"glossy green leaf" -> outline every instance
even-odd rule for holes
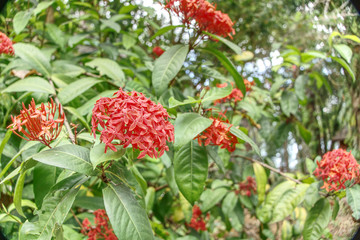
[[[108,185],[108,187],[103,190],[103,194],[104,198],[105,208],[113,227],[114,232],[119,239],[130,240],[149,240],[154,239],[152,231],[145,209],[141,207],[133,196],[133,194],[128,187],[123,184],[117,185]]]
[[[35,69],[42,74],[47,77],[50,77],[51,73],[51,67],[49,61],[45,55],[36,47],[30,44],[26,43],[18,43],[13,45],[15,51],[15,55],[18,56],[33,68]]]
[[[58,27],[54,24],[47,23],[46,26],[46,30],[52,41],[58,45],[62,50],[65,50],[65,46],[67,42],[67,39],[65,34],[61,31],[59,27]]]
[[[123,39],[122,37],[123,42],[123,46],[128,50],[129,49],[135,45],[137,41],[136,38],[135,38],[129,34],[123,34]]]
[[[351,208],[353,212],[352,216],[357,220],[359,220],[360,218],[360,200],[359,202],[360,196],[360,185],[357,184],[350,188],[348,188],[346,189],[346,193],[347,201]]]
[[[14,204],[17,211],[21,216],[25,217],[24,213],[23,213],[21,204],[23,188],[24,186],[24,182],[26,174],[27,171],[21,171],[19,178],[18,178],[15,186],[14,199]]]
[[[314,161],[308,158],[307,157],[305,161],[308,172],[311,174],[313,173],[316,167],[316,165]]]
[[[28,23],[31,17],[32,13],[30,10],[26,10],[28,11],[21,11],[17,12],[15,16],[14,17],[13,22],[14,30],[16,34],[20,34],[26,26]]]
[[[4,92],[25,92],[27,91],[44,93],[53,94],[55,93],[55,91],[48,81],[40,77],[30,77],[17,81],[9,86],[3,90],[1,91]]]
[[[95,145],[90,151],[90,160],[94,168],[95,169],[97,165],[98,165],[103,162],[105,162],[111,160],[117,160],[121,158],[124,154],[125,153],[125,149],[121,146],[116,146],[117,151],[115,153],[113,150],[109,149],[108,148],[106,154],[105,151],[105,144],[103,143],[102,143]]]
[[[41,12],[46,9],[50,6],[51,6],[54,1],[43,1],[39,3],[34,10],[33,13],[35,15],[39,14]]]
[[[339,53],[342,58],[344,58],[349,64],[351,61],[351,60],[353,53],[350,47],[344,44],[334,44],[333,46],[335,50]]]
[[[291,189],[285,192],[282,197],[278,200],[278,202],[274,207],[274,209],[272,215],[273,216],[271,222],[277,222],[282,220],[286,217],[290,215],[300,203],[304,200],[306,191],[310,185],[308,184],[298,184],[295,189]]]
[[[204,212],[206,212],[216,205],[216,204],[222,200],[228,191],[226,188],[222,187],[214,189],[208,189],[203,192],[200,197],[200,199],[202,203],[200,206],[201,210]]]
[[[151,41],[156,38],[156,37],[164,34],[171,30],[175,29],[179,27],[186,27],[183,25],[169,25],[171,26],[167,26],[160,29],[149,39]]]
[[[115,61],[107,58],[96,58],[90,62],[86,63],[86,65],[93,68],[97,68],[101,75],[105,75],[109,77],[111,79],[113,79],[115,84],[120,87],[123,87],[125,83],[125,76],[122,69],[119,64]]]
[[[283,221],[281,229],[281,240],[289,240],[293,239],[292,229],[292,225],[288,222],[290,221],[284,220],[286,221]]]
[[[177,75],[181,68],[187,56],[189,49],[189,45],[175,45],[170,48],[166,51],[155,61],[154,65],[154,69],[152,75],[152,83],[157,96],[160,96],[168,87],[168,85],[171,81]]]
[[[78,110],[79,114],[84,115],[89,114],[92,110],[93,109],[96,102],[98,100],[102,97],[112,97],[115,92],[117,92],[114,90],[109,90],[102,92],[96,96],[92,98],[78,108],[77,107],[77,112]]]
[[[82,94],[83,93],[90,88],[101,81],[90,77],[86,77],[88,78],[83,78],[72,83],[67,86],[59,91],[58,96],[59,99],[62,104],[65,104],[71,101]]]
[[[229,83],[227,86],[223,88],[213,87],[208,91],[205,94],[201,100],[201,102],[205,103],[208,102],[212,102],[215,100],[223,98],[231,94],[232,90],[232,87]]]
[[[102,23],[101,28],[101,30],[104,30],[105,28],[109,28],[113,30],[117,33],[119,33],[121,29],[121,26],[117,23],[114,21],[110,19],[100,19],[101,23]]]
[[[299,121],[297,124],[297,125],[299,132],[301,136],[307,144],[309,144],[311,140],[312,136],[311,132],[304,127]]]
[[[178,106],[184,105],[198,103],[202,101],[199,99],[195,99],[191,97],[188,97],[188,99],[185,99],[185,100],[181,102],[177,100],[173,97],[170,97],[168,101],[169,105],[169,108],[174,108]]]
[[[265,170],[261,165],[257,163],[253,163],[253,167],[255,175],[256,181],[256,187],[258,198],[258,203],[259,205],[263,202],[265,198],[265,194],[267,181],[267,175]]]
[[[44,164],[38,163],[35,167],[33,173],[33,185],[35,200],[36,205],[37,205],[40,209],[44,198],[56,181],[56,167],[51,166]]]
[[[9,140],[12,134],[12,132],[9,128],[9,131],[8,129],[4,137],[1,142],[0,147],[0,163],[1,161],[1,157],[3,153],[5,146]],[[4,175],[0,174],[0,178]]]
[[[288,91],[284,91],[282,94],[281,99],[281,103],[280,101],[281,108],[284,114],[289,117],[291,114],[295,114],[297,112],[299,104],[296,95],[292,92]]]
[[[306,99],[306,88],[308,80],[307,76],[303,75],[300,75],[300,76],[296,78],[294,86],[295,90],[295,93],[298,99],[302,101]]]
[[[207,32],[203,32],[213,38],[218,40],[225,44],[226,45],[231,49],[237,54],[239,55],[242,54],[242,51],[240,47],[231,41],[228,40],[224,38],[217,35],[212,34]]]
[[[248,143],[256,153],[260,156],[261,156],[259,148],[253,140],[249,138],[246,134],[234,126],[233,125],[230,129],[230,132],[235,135],[235,136]]]
[[[174,124],[175,130],[175,145],[176,147],[180,147],[187,143],[193,139],[212,124],[212,120],[211,120],[200,115],[196,113],[186,113],[182,114],[179,114]]]
[[[323,199],[318,200],[312,209],[310,210],[306,219],[303,231],[303,236],[304,240],[318,240],[322,235],[330,220],[331,216],[331,208],[329,202],[329,200],[325,198],[321,198]]]
[[[347,71],[354,82],[356,81],[355,75],[351,68],[343,59],[331,56],[332,59],[337,62]]]
[[[238,197],[236,195],[234,191],[230,191],[225,197],[223,201],[221,206],[222,212],[223,212],[225,216],[229,217],[232,212],[233,212],[236,205],[238,201]]]
[[[93,170],[92,165],[90,161],[90,152],[87,148],[72,144],[68,144],[47,150],[39,153],[33,156],[33,159],[42,163],[70,170],[88,175],[96,175],[97,172]]]
[[[208,172],[208,162],[207,153],[205,148],[203,145],[202,147],[197,145],[196,141],[191,141],[182,147],[175,153],[174,164],[175,179],[180,191],[188,201],[192,204],[199,199],[204,187]]]
[[[342,37],[342,38],[351,40],[357,43],[360,43],[360,38],[358,36],[354,35],[345,35],[343,36]]]
[[[243,96],[246,96],[246,89],[243,78],[242,77],[238,72],[232,62],[221,52],[215,49],[211,48],[206,48],[201,50],[212,54],[217,57],[217,58],[221,63],[227,70],[232,76],[235,82],[237,88],[240,89],[243,94]]]

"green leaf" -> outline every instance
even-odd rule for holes
[[[311,140],[312,136],[311,132],[304,127],[299,121],[297,124],[297,125],[299,132],[301,136],[307,144],[309,144]]]
[[[344,44],[334,44],[334,48],[341,56],[342,57],[349,63],[351,62],[352,55],[353,53],[350,47]]]
[[[340,207],[339,202],[336,198],[334,201],[332,216],[332,220],[335,220],[338,214]]]
[[[65,33],[60,30],[59,27],[54,24],[47,23],[46,26],[46,31],[49,35],[52,41],[59,46],[63,51],[65,50],[65,46],[67,42],[67,39]]]
[[[298,184],[295,189],[291,189],[285,192],[282,197],[278,200],[276,205],[274,206],[274,210],[272,214],[273,217],[271,221],[272,223],[280,221],[291,214],[295,209],[304,199],[306,191],[310,185],[308,184]]]
[[[198,199],[203,191],[208,172],[208,162],[207,153],[205,147],[201,147],[197,145],[196,141],[191,141],[183,146],[180,150],[176,152],[173,164],[174,164],[175,179],[180,191],[188,201],[192,204]]]
[[[103,143],[102,143],[95,145],[90,151],[90,160],[94,168],[95,169],[97,165],[98,165],[103,162],[111,160],[117,160],[121,158],[124,154],[126,149],[125,149],[121,146],[116,146],[117,152],[112,151],[114,150],[107,149],[107,151],[105,154],[105,146],[107,146]]]
[[[85,103],[80,107],[77,110],[81,115],[85,115],[90,113],[94,107],[94,105],[98,99],[99,100],[102,97],[112,97],[115,92],[115,90],[109,90],[102,92],[96,96],[92,98]]]
[[[31,17],[32,13],[30,10],[26,10],[28,11],[21,11],[17,12],[15,16],[14,15],[13,24],[14,30],[16,34],[20,34],[26,26],[28,23]]]
[[[201,101],[200,99],[195,99],[191,97],[188,97],[188,99],[186,99],[182,102],[181,102],[177,100],[173,97],[170,97],[168,101],[169,105],[169,108],[174,108],[178,106],[190,104],[202,102]]]
[[[285,181],[274,187],[274,189],[269,192],[269,193],[266,197],[265,201],[261,207],[262,208],[257,208],[256,213],[257,216],[261,222],[266,223],[270,221],[272,217],[272,213],[275,205],[276,205],[283,194],[288,190],[292,188],[296,185],[296,183],[291,181]]]
[[[70,107],[64,107],[65,110],[72,114],[75,118],[72,120],[77,119],[81,120],[80,121],[90,133],[91,131],[91,129],[88,123],[84,117],[77,111],[77,109]]]
[[[248,143],[257,154],[261,157],[260,151],[258,147],[255,142],[251,139],[243,132],[234,126],[233,125],[230,129],[230,132],[235,135],[235,136]]]
[[[76,77],[84,73],[85,73],[85,71],[82,67],[78,66],[71,62],[63,60],[58,60],[53,62],[53,72],[52,79],[55,73],[56,74],[62,74],[71,77]]]
[[[35,166],[33,174],[33,186],[35,198],[35,202],[38,207],[40,209],[44,198],[56,181],[56,167],[51,166],[44,164],[39,163]]]
[[[267,175],[265,170],[261,165],[257,163],[253,163],[253,165],[256,181],[256,186],[258,197],[258,203],[259,205],[263,202],[265,198],[265,194],[267,181]]]
[[[104,198],[105,208],[113,227],[114,231],[116,235],[119,239],[130,240],[147,240],[154,239],[151,227],[145,210],[137,202],[129,188],[122,184],[120,184],[115,186],[114,185],[110,185],[103,190],[103,194]]]
[[[41,209],[37,213],[39,216],[39,221],[37,225],[40,229],[38,240],[51,240],[53,233],[57,227],[62,225],[70,209],[81,186],[89,178],[79,174],[75,174],[67,178],[54,185],[50,191],[45,197]]]
[[[101,81],[90,77],[86,77],[88,78],[83,78],[72,83],[67,86],[59,91],[58,96],[59,99],[62,104],[66,104],[82,94],[83,93],[90,88]]]
[[[209,146],[206,146],[207,151],[209,156],[217,165],[223,174],[224,172],[225,174],[225,168],[224,164],[223,159],[220,158],[217,151],[219,151],[218,150],[217,146],[213,146],[207,145]]]
[[[179,72],[186,58],[189,51],[189,45],[175,45],[170,48],[166,51],[158,58],[156,60],[154,64],[154,69],[152,75],[152,83],[157,96],[160,96],[168,87],[168,85],[171,81]]]
[[[303,75],[301,75],[296,78],[294,86],[295,90],[295,93],[298,98],[298,99],[302,101],[306,99],[306,88],[308,80],[307,76]]]
[[[235,82],[237,88],[240,89],[243,94],[243,96],[246,96],[246,89],[243,78],[242,77],[238,72],[232,62],[221,52],[217,50],[210,48],[204,48],[203,51],[210,53],[217,57],[217,58],[221,63],[229,72],[232,76]]]
[[[331,208],[328,199],[323,198],[319,200],[318,200],[314,206],[309,212],[306,219],[303,231],[303,236],[304,240],[318,240],[322,235],[330,220],[331,216]]]
[[[149,41],[151,41],[156,38],[156,37],[164,34],[171,30],[175,29],[179,27],[186,27],[183,25],[174,25],[176,26],[171,25],[169,26],[167,26],[160,29],[151,37]]]
[[[210,36],[215,39],[219,40],[220,41],[226,45],[236,53],[236,54],[241,55],[242,53],[242,51],[240,47],[232,42],[222,37],[206,32],[203,32],[206,34]]]
[[[121,29],[121,26],[117,23],[114,21],[110,19],[100,19],[100,20],[102,24],[101,26],[101,30],[103,30],[108,27],[108,28],[112,29],[117,33],[119,33]]]
[[[354,35],[346,35],[342,36],[342,38],[351,40],[357,43],[360,43],[360,38]]]
[[[185,114],[180,114],[175,121],[174,125],[175,127],[175,147],[180,147],[187,143],[193,139],[212,124],[212,120],[211,120],[200,115],[196,113],[183,113]]]
[[[359,202],[360,196],[360,185],[357,184],[350,188],[347,188],[346,191],[347,201],[351,208],[353,212],[352,216],[357,220],[359,220],[360,218],[360,200]]]
[[[356,81],[355,75],[351,68],[343,59],[331,56],[332,59],[340,64],[349,74],[354,82]]]
[[[70,170],[88,175],[96,175],[98,171],[94,171],[91,163],[90,162],[90,152],[87,148],[76,145],[71,144],[67,144],[41,152],[33,156],[33,159],[42,163]]]
[[[284,114],[289,117],[291,114],[295,114],[297,112],[299,104],[296,95],[292,92],[288,91],[284,91],[282,94],[281,99],[281,103],[280,101],[281,108]]]
[[[18,43],[13,45],[15,52],[16,55],[18,56],[27,63],[33,68],[47,77],[50,77],[51,73],[51,67],[49,61],[45,55],[36,47],[30,44],[24,43]]]
[[[130,34],[123,34],[122,40],[123,42],[123,46],[126,47],[124,48],[128,50],[129,49],[135,45],[137,41],[136,38],[132,37]]]
[[[202,201],[202,205],[201,203],[200,207],[202,211],[202,212],[206,212],[216,205],[216,204],[222,200],[228,191],[226,188],[222,187],[214,189],[208,189],[203,192],[200,197],[200,200]]]
[[[328,43],[331,48],[333,38],[337,36],[340,36],[341,38],[341,34],[339,32],[335,31],[333,32],[332,32],[328,39]]]
[[[0,149],[0,164],[1,162],[1,157],[3,153],[5,146],[9,140],[12,134],[12,132],[10,129],[8,130],[7,131],[2,141],[1,140]],[[4,174],[0,174],[0,179],[3,175]],[[4,167],[2,166],[1,166],[2,168]],[[4,170],[3,168],[2,171]]]
[[[35,16],[41,12],[45,9],[46,9],[53,4],[54,1],[43,1],[39,3],[34,10],[33,13]]]
[[[51,94],[55,94],[55,91],[48,81],[40,77],[30,77],[17,81],[9,86],[3,90],[1,91],[4,92],[27,92],[27,91],[44,93]]]
[[[306,158],[306,163],[305,161],[307,169],[310,174],[312,174],[314,171],[316,167],[316,165],[313,160],[312,160],[308,158]]]
[[[229,83],[226,87],[222,88],[214,87],[209,90],[204,96],[201,100],[201,102],[205,103],[206,102],[211,102],[215,100],[223,98],[231,94],[232,90],[232,87]]]
[[[24,212],[23,214],[21,203],[22,195],[24,184],[24,182],[26,174],[27,171],[21,171],[19,178],[17,180],[15,188],[14,197],[14,204],[17,211],[21,216],[25,217]]]
[[[233,212],[238,200],[238,198],[234,191],[232,191],[228,193],[224,199],[221,206],[222,210],[222,211],[226,217],[229,217],[232,212]]]
[[[146,210],[148,213],[152,210],[155,198],[155,188],[151,187],[150,186],[147,190],[147,192],[145,198]]]
[[[286,220],[284,221],[283,221],[281,229],[281,239],[284,240],[290,240],[294,238],[292,228],[293,226],[289,223],[290,222]]]
[[[117,62],[110,59],[104,58],[96,58],[90,62],[86,63],[86,65],[93,68],[97,68],[101,75],[105,75],[114,80],[114,82],[117,86],[122,87],[124,86],[125,80],[125,76],[120,66]]]

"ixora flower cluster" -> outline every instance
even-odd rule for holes
[[[104,209],[100,209],[93,212],[94,216],[96,217],[94,218],[95,226],[92,226],[88,218],[85,218],[82,223],[82,228],[81,233],[87,236],[88,236],[88,240],[95,240],[99,239],[110,240],[116,240],[118,239],[115,235],[112,228],[109,225],[109,219]]]
[[[38,141],[44,144],[49,147],[51,142],[57,138],[61,131],[64,121],[64,113],[61,112],[61,105],[57,106],[51,98],[51,102],[46,107],[43,102],[40,107],[36,108],[36,104],[33,98],[27,110],[23,102],[23,108],[20,112],[20,115],[13,117],[12,115],[11,118],[13,123],[8,126],[15,134],[24,139],[28,141]],[[21,132],[24,136],[20,136]]]
[[[0,54],[3,54],[14,55],[14,51],[13,47],[12,42],[4,33],[0,32]]]
[[[251,196],[251,192],[256,193],[256,181],[253,177],[249,176],[242,182],[238,183],[239,189],[235,191],[236,194],[245,195],[249,197]]]
[[[243,99],[243,95],[241,91],[239,89],[235,88],[233,88],[232,93],[227,96],[223,98],[215,100],[214,102],[214,106],[215,105],[227,102],[235,102],[233,103],[239,102]],[[251,89],[254,84],[254,82],[251,82],[245,79],[244,82],[246,89],[247,92],[251,90]],[[227,83],[223,83],[221,84],[217,84],[216,87],[221,88],[223,88],[227,86]]]
[[[212,4],[205,0],[169,0],[165,8],[170,10],[180,17],[183,23],[188,26],[190,25],[192,20],[196,20],[196,26],[199,32],[206,31],[216,35],[227,37],[228,36],[232,38],[231,34],[235,34],[235,30],[233,28],[234,23],[231,20],[228,15],[216,10],[216,6],[212,5]]]
[[[201,230],[202,231],[206,231],[206,224],[203,217],[200,215],[202,215],[202,211],[200,209],[197,205],[194,205],[192,211],[193,212],[191,220],[189,225],[188,226],[196,230],[197,231]],[[207,217],[209,217],[209,213],[208,213]]]
[[[95,136],[96,131],[101,132],[100,140],[106,144],[105,153],[108,147],[113,151],[117,151],[114,145],[121,145],[125,148],[131,144],[133,148],[142,151],[138,158],[142,158],[146,155],[157,158],[163,155],[164,151],[168,151],[169,149],[166,143],[174,141],[174,126],[168,121],[169,117],[167,112],[161,104],[156,104],[141,93],[134,91],[130,92],[126,92],[121,89],[115,93],[113,98],[104,97],[99,99],[96,103],[92,113],[92,131]],[[121,143],[113,143],[114,140],[119,140]],[[99,124],[103,130],[97,129]]]
[[[326,153],[322,158],[320,162],[317,162],[318,167],[315,170],[313,174],[324,181],[324,186],[321,187],[329,191],[337,191],[346,188],[345,183],[352,180],[359,181],[359,165],[351,153],[346,151],[343,149],[337,149]]]
[[[224,121],[225,115],[221,113],[222,117],[219,115],[216,117],[210,117],[211,120],[213,120],[212,124],[206,129],[201,133],[193,139],[197,139],[200,146],[201,146],[203,142],[205,146],[209,145],[209,144],[221,146],[221,148],[225,148],[230,152],[231,152],[235,151],[238,141],[237,137],[230,132],[230,128],[233,126],[224,124],[229,122],[226,118]]]

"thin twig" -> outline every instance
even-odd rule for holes
[[[155,187],[155,191],[158,191],[163,189],[169,186],[170,185],[166,184],[165,185],[157,187],[156,189]]]
[[[54,95],[55,102],[60,106],[61,110],[64,114],[64,124],[66,129],[67,129],[69,136],[70,139],[73,144],[77,143],[76,142],[75,137],[72,131],[69,123],[65,114],[63,107],[60,102],[57,96],[55,87],[50,77],[49,80],[48,78],[50,84],[54,90],[55,94]]]
[[[82,224],[78,218],[75,214],[75,213],[71,208],[70,210],[75,220],[80,226],[83,230],[83,225]]]
[[[289,176],[282,172],[270,166],[269,165],[252,158],[246,156],[238,155],[234,155],[234,157],[237,157],[245,159],[251,161],[255,163],[257,163],[266,168],[274,172],[275,172],[284,177],[299,184],[303,183],[302,182]]]

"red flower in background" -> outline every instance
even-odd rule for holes
[[[197,231],[201,230],[202,231],[206,231],[206,224],[203,217],[200,215],[202,215],[202,211],[200,209],[197,205],[194,205],[192,210],[193,212],[191,220],[189,225],[188,226],[196,230]]]
[[[237,137],[231,133],[230,134],[230,129],[232,125],[227,126],[225,123],[229,123],[229,121],[228,120],[224,120],[219,116],[215,117],[210,117],[213,121],[212,125],[206,129],[201,133],[193,139],[198,139],[198,142],[200,146],[201,146],[203,142],[205,146],[209,145],[209,144],[221,146],[221,148],[225,148],[230,152],[231,152],[235,151],[236,145],[238,141]]]
[[[12,42],[4,33],[0,32],[0,54],[3,54],[14,55],[14,51],[13,47]]]
[[[216,35],[227,37],[228,36],[232,38],[231,34],[235,34],[235,30],[233,28],[234,23],[231,20],[228,15],[216,10],[216,6],[213,5],[205,0],[170,0],[165,7],[166,8],[172,11],[181,18],[182,22],[186,25],[190,25],[192,20],[196,20],[196,26],[199,32],[206,31]]]
[[[88,240],[96,240],[100,239],[109,240],[116,240],[118,239],[114,233],[112,228],[109,225],[109,219],[107,215],[105,210],[101,209],[94,211],[95,219],[95,226],[91,226],[91,224],[87,217],[85,218],[82,223],[82,228],[81,233],[87,236],[88,236]]]
[[[321,188],[325,188],[328,192],[333,190],[337,191],[341,189],[345,189],[345,182],[352,180],[358,180],[359,176],[359,165],[351,153],[343,149],[337,149],[326,153],[322,158],[320,162],[317,162],[318,167],[315,170],[313,174],[324,181],[324,186]]]
[[[240,101],[243,99],[243,95],[241,91],[239,89],[235,88],[233,88],[232,92],[227,96],[223,98],[215,100],[214,102],[214,106],[215,105],[227,102],[233,102],[235,103]],[[247,92],[251,90],[251,89],[254,84],[254,82],[251,82],[245,79],[244,78],[244,82],[246,89]],[[223,88],[227,86],[227,83],[223,83],[221,84],[217,84],[216,87],[221,88]],[[233,83],[232,84],[233,86]]]
[[[101,132],[100,140],[106,144],[105,153],[108,147],[114,151],[118,151],[113,145],[121,145],[125,148],[131,144],[133,149],[138,149],[143,152],[137,158],[141,158],[146,155],[157,158],[162,156],[164,152],[169,150],[166,142],[174,142],[174,127],[168,120],[169,116],[167,112],[161,104],[156,104],[141,93],[134,91],[130,92],[126,92],[121,89],[115,93],[113,98],[100,98],[96,103],[93,109],[92,124],[92,131],[95,136],[96,131]],[[118,144],[113,143],[113,140],[120,140]],[[103,130],[98,130],[98,125],[102,126]]]
[[[158,57],[159,57],[165,52],[161,47],[157,46],[155,47],[154,47],[152,51],[153,51],[154,54]]]
[[[20,111],[20,115],[13,117],[12,115],[11,118],[13,123],[8,126],[15,134],[24,139],[28,141],[38,141],[44,144],[49,147],[51,141],[57,138],[61,131],[64,121],[64,113],[61,112],[61,105],[57,106],[51,98],[51,102],[46,107],[43,102],[40,107],[36,108],[36,104],[33,98],[27,110],[23,102],[23,110]],[[21,137],[20,133],[25,134]],[[57,120],[56,118],[57,113]]]
[[[256,193],[256,181],[253,177],[249,176],[248,175],[247,179],[242,182],[239,183],[239,190],[235,191],[236,195],[237,194],[245,195],[249,197],[251,196],[251,190],[254,193]]]

